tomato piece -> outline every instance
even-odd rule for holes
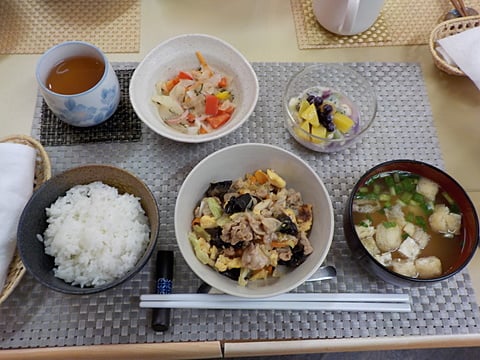
[[[206,120],[210,125],[212,128],[216,129],[224,124],[230,119],[231,115],[227,113],[223,113],[215,116],[212,116],[206,119]]]
[[[227,86],[227,79],[226,77],[222,77],[218,83],[219,84],[217,84],[219,88],[226,88]]]
[[[203,126],[201,126],[198,132],[198,134],[206,134],[208,133],[207,129]]]
[[[209,94],[205,95],[205,114],[210,115],[217,115],[219,107],[219,99],[214,95]]]
[[[180,79],[189,80],[193,80],[193,78],[189,73],[182,71],[181,70],[178,74],[178,78]]]

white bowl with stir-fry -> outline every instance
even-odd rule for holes
[[[267,297],[287,292],[297,287],[313,274],[324,261],[331,246],[334,227],[334,216],[330,197],[321,179],[302,159],[287,151],[271,145],[250,143],[231,146],[220,150],[203,159],[189,174],[182,185],[177,198],[174,221],[177,242],[184,259],[197,276],[211,286],[225,293],[243,297]]]
[[[204,34],[185,34],[166,40],[150,51],[135,70],[129,86],[130,100],[137,115],[153,131],[172,140],[190,143],[199,143],[217,139],[230,133],[239,127],[249,118],[257,102],[259,90],[258,80],[252,66],[240,52],[223,40]]]
[[[479,241],[479,227],[477,215],[473,204],[459,183],[443,171],[427,163],[411,160],[394,160],[377,165],[364,174],[353,189],[346,206],[344,217],[344,229],[347,242],[356,260],[374,274],[386,281],[401,286],[422,285],[447,279],[463,269],[473,257]]]

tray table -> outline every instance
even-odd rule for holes
[[[302,157],[316,170],[328,188],[336,216],[334,240],[325,263],[337,266],[337,279],[301,285],[295,292],[365,292],[410,293],[413,311],[409,313],[380,313],[350,312],[205,310],[177,309],[172,311],[171,327],[168,331],[155,333],[150,326],[150,311],[138,308],[139,294],[153,292],[154,257],[137,276],[117,288],[98,294],[86,296],[69,296],[48,290],[27,274],[13,294],[0,308],[0,349],[90,345],[141,344],[168,342],[243,341],[309,339],[353,339],[399,337],[403,339],[420,335],[445,335],[480,334],[480,315],[467,269],[446,281],[431,286],[408,289],[395,287],[371,276],[351,260],[342,229],[343,206],[354,183],[365,170],[380,162],[397,158],[409,158],[425,161],[442,168],[443,162],[420,67],[414,63],[347,63],[362,74],[375,86],[378,97],[378,113],[375,123],[364,140],[344,152],[331,154],[316,153],[302,147],[291,137],[283,126],[282,93],[290,76],[304,67],[307,63],[253,63],[260,85],[260,94],[257,106],[249,121],[234,133],[218,140],[202,144],[177,143],[161,137],[142,125],[142,136],[133,140],[47,146],[54,174],[80,164],[91,163],[113,164],[131,171],[143,179],[155,194],[159,205],[161,223],[158,248],[175,250],[175,275],[173,285],[174,292],[195,292],[201,282],[189,269],[176,246],[173,223],[176,194],[183,180],[196,163],[209,154],[223,147],[242,142],[270,143],[284,148]],[[42,121],[42,100],[39,94],[32,130],[33,137],[39,138]],[[117,70],[133,69],[136,65],[132,63],[114,64]]]

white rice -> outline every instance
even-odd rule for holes
[[[55,257],[55,276],[80,287],[91,286],[99,286],[112,281],[126,274],[137,262],[143,254],[149,241],[149,229],[148,220],[138,198],[130,194],[119,194],[116,188],[104,184],[100,182],[94,182],[87,185],[79,185],[68,190],[65,196],[60,197],[46,210],[48,226],[43,236],[38,238],[44,242],[46,254]]]

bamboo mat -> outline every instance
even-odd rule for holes
[[[346,47],[381,46],[410,45],[428,44],[430,33],[446,13],[453,8],[449,0],[386,0],[380,16],[372,27],[364,32],[353,36],[343,36],[330,33],[319,25],[313,13],[312,0],[291,0],[292,9],[295,25],[299,49],[331,48]],[[466,5],[480,11],[480,0],[466,0]]]
[[[1,0],[0,5],[0,54],[35,54],[42,53],[55,44],[69,40],[80,40],[92,43],[109,53],[123,53],[138,52],[140,48],[140,0],[77,0],[73,1],[55,0]]]

